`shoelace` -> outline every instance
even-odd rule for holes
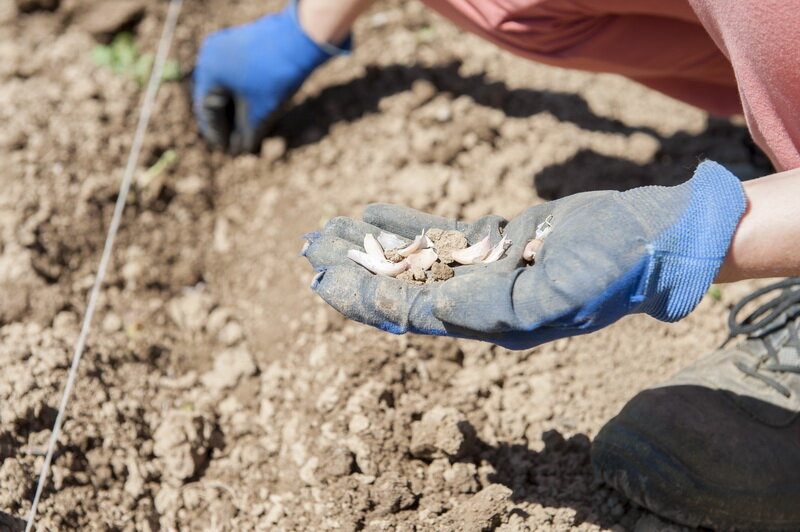
[[[800,315],[800,311],[789,312],[793,306],[800,304],[800,288],[792,289],[800,286],[800,278],[789,278],[757,290],[740,301],[732,308],[728,320],[729,334],[722,346],[726,345],[730,340],[740,335],[747,335],[747,339],[759,340],[766,347],[766,353],[752,366],[740,361],[736,363],[737,368],[748,375],[760,380],[788,398],[793,394],[788,388],[764,372],[779,373],[783,372],[800,373],[800,365],[790,365],[781,363],[778,355],[780,348],[790,345],[800,353],[800,325],[793,319]],[[760,306],[740,322],[736,320],[737,316],[746,305],[760,297],[774,291],[781,291],[778,296]],[[784,327],[788,329],[788,339],[781,345],[775,345],[771,335]]]

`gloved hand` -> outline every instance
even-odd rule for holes
[[[645,313],[668,323],[683,318],[696,306],[716,276],[747,203],[739,180],[718,164],[708,161],[699,166],[692,180],[675,187],[641,187],[624,192],[604,191],[579,194],[529,208],[510,222],[496,216],[486,216],[470,225],[402,207],[378,204],[366,208],[363,222],[345,218],[332,219],[321,233],[310,234],[304,254],[318,272],[312,287],[325,301],[350,318],[395,333],[409,332],[480,339],[513,349],[527,348],[556,339],[598,330],[631,313]],[[494,244],[500,240],[500,230],[512,243],[503,259],[491,264],[457,267],[454,279],[417,286],[393,278],[377,276],[347,258],[347,249],[361,249],[365,232],[376,235],[382,230],[410,238],[429,228],[456,229],[465,233],[471,244],[490,233]],[[538,252],[534,266],[526,267],[520,257],[527,242],[534,238],[535,227],[551,215],[553,229]]]
[[[296,0],[292,2],[281,12],[265,16],[242,26],[224,29],[207,36],[201,47],[193,74],[194,86],[193,93],[194,109],[203,137],[213,145],[228,149],[233,153],[259,151],[261,141],[275,121],[282,105],[299,87],[312,71],[333,56],[350,50],[352,41],[348,38],[341,50],[329,45],[319,45],[305,34],[298,21]]]

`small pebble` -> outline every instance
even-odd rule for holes
[[[118,331],[122,329],[123,325],[121,318],[117,315],[113,313],[109,313],[103,320],[102,325],[102,330],[107,333],[113,333]]]

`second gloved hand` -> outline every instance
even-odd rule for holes
[[[692,180],[675,187],[643,187],[623,192],[593,192],[580,194],[532,207],[510,222],[496,216],[486,216],[472,225],[425,214],[408,208],[389,205],[372,205],[365,210],[363,222],[345,218],[332,219],[322,233],[310,235],[305,255],[319,273],[312,288],[333,307],[352,319],[395,333],[409,332],[480,339],[518,350],[556,339],[598,330],[631,313],[645,313],[664,321],[677,321],[693,310],[717,275],[747,202],[739,180],[715,162],[705,162],[699,166]],[[465,233],[471,244],[490,233],[495,244],[502,234],[513,242],[505,257],[494,263],[456,268],[457,276],[447,281],[417,286],[371,273],[345,256],[348,249],[360,249],[366,232],[377,235],[382,229],[410,239],[429,228],[456,229]],[[525,267],[521,258],[524,245],[534,237],[536,227],[551,215],[553,228],[531,267]]]
[[[225,148],[234,153],[259,151],[261,141],[275,121],[282,105],[300,86],[312,71],[334,55],[348,51],[351,45],[349,38],[341,50],[331,46],[318,44],[305,34],[299,23],[296,1],[292,1],[282,12],[268,15],[241,26],[224,29],[208,36],[202,44],[194,70],[193,107],[204,138],[213,145]]]

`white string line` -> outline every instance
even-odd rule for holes
[[[99,295],[104,280],[114,243],[138,160],[165,64],[182,4],[182,0],[171,0],[159,44],[154,64],[144,98],[131,149],[124,172],[120,189],[106,239],[97,273],[90,295],[80,334],[73,355],[72,362],[50,438],[46,455],[39,477],[36,491],[26,525],[25,531],[30,532],[34,524],[39,501],[47,480],[49,470],[62,427],[64,414],[72,391]]]

